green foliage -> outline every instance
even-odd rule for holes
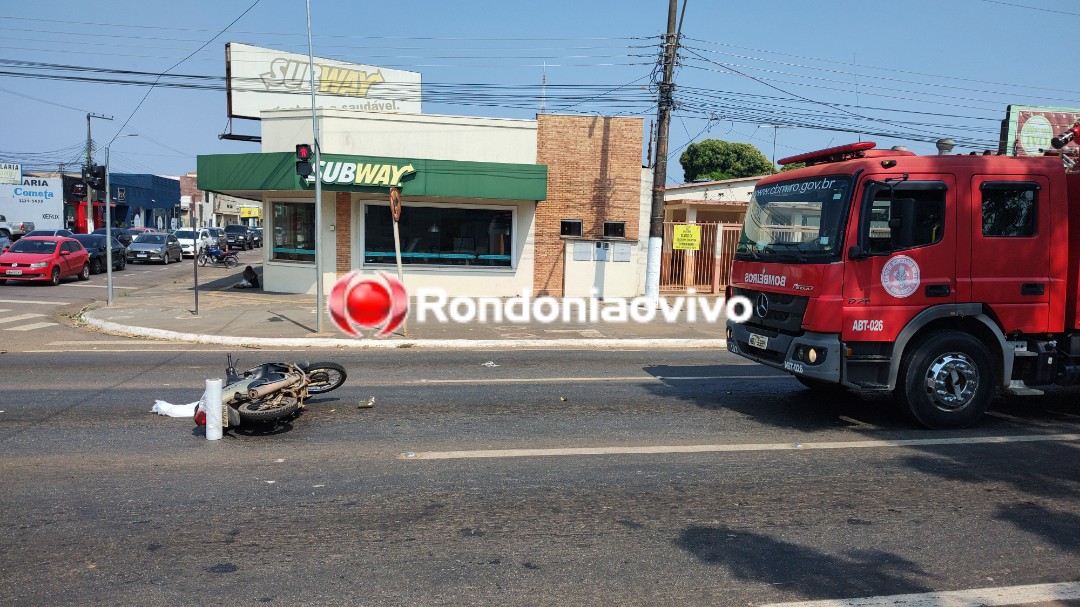
[[[721,180],[772,174],[776,172],[768,158],[753,145],[745,143],[734,143],[716,139],[707,139],[697,143],[691,143],[679,158],[684,171],[684,180],[688,183],[699,179]]]
[[[788,164],[781,167],[780,172],[784,172],[801,168],[803,168],[807,165],[803,162],[797,162],[795,163]]]

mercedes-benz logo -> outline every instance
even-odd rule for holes
[[[769,302],[765,293],[760,293],[757,298],[755,311],[759,317],[764,319],[768,315],[769,307]]]

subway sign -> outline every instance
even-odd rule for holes
[[[328,185],[348,185],[378,187],[400,187],[402,178],[415,172],[413,164],[387,164],[372,162],[320,161],[318,173],[321,177],[322,183]],[[314,173],[305,180],[309,184],[314,184],[315,177]]]

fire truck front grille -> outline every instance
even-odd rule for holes
[[[809,301],[809,297],[780,293],[766,292],[752,289],[734,288],[734,295],[746,297],[752,306],[752,316],[745,324],[752,326],[760,326],[770,328],[790,334],[796,334],[800,332],[803,318]]]

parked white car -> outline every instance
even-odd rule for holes
[[[194,257],[196,252],[196,239],[200,240],[204,238],[212,239],[207,229],[203,228],[198,231],[198,236],[196,236],[196,231],[191,228],[181,228],[172,233],[180,243],[183,256],[187,256]]]

